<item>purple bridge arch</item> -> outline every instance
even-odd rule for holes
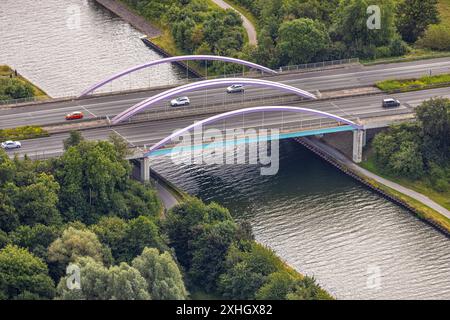
[[[321,111],[302,107],[284,106],[264,106],[262,107],[254,107],[235,110],[212,116],[197,122],[177,131],[156,143],[145,152],[144,157],[149,157],[154,152],[161,148],[172,140],[193,129],[199,127],[219,121],[239,115],[261,112],[281,112],[306,113],[318,115],[344,123],[352,128],[352,130],[362,130],[363,126],[352,121],[333,114]]]
[[[179,95],[184,93],[207,88],[224,86],[238,83],[272,88],[277,89],[309,99],[317,99],[315,95],[304,90],[281,83],[265,80],[257,79],[235,78],[231,78],[227,79],[221,79],[207,80],[184,85],[179,87],[170,89],[149,98],[133,106],[117,115],[111,120],[112,124],[117,124],[129,118],[135,114],[159,102]]]
[[[181,61],[199,61],[199,60],[228,62],[238,64],[262,71],[271,74],[277,74],[277,72],[271,69],[255,63],[240,59],[222,56],[202,55],[187,55],[183,56],[178,56],[165,58],[149,62],[139,65],[135,66],[113,75],[91,86],[83,91],[77,98],[81,98],[112,81],[126,75],[142,69],[161,64],[174,62]]]

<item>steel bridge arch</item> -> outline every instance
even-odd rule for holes
[[[180,56],[171,57],[160,59],[135,66],[113,75],[91,86],[83,91],[77,98],[81,98],[110,82],[123,76],[145,68],[161,64],[174,62],[181,61],[196,61],[200,60],[213,61],[217,61],[228,62],[238,64],[262,71],[268,73],[273,74],[277,74],[277,72],[271,69],[255,63],[240,59],[222,56],[202,55],[186,55]]]
[[[281,83],[265,80],[257,79],[235,78],[231,78],[227,79],[221,79],[207,80],[189,84],[174,88],[168,90],[146,99],[142,102],[138,103],[126,110],[125,110],[116,116],[111,120],[112,124],[116,124],[129,118],[140,111],[149,107],[154,104],[163,100],[168,99],[187,92],[194,91],[198,89],[202,89],[227,85],[236,84],[236,83],[253,85],[279,89],[280,90],[298,95],[304,98],[313,99],[317,99],[317,97],[313,94],[304,90]]]
[[[260,112],[277,112],[284,111],[298,113],[308,113],[322,116],[333,119],[339,122],[343,122],[357,130],[363,129],[363,126],[342,117],[329,113],[317,110],[302,107],[284,106],[265,106],[261,107],[254,107],[235,110],[215,115],[194,123],[184,128],[177,131],[156,143],[145,152],[144,157],[149,157],[151,153],[159,149],[168,143],[173,139],[197,127],[199,127],[239,115]]]

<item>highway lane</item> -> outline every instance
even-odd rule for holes
[[[375,117],[402,114],[412,114],[413,108],[424,100],[438,96],[450,98],[450,91],[446,88],[404,93],[397,96],[403,104],[400,108],[386,109],[381,107],[380,96],[370,96],[341,99],[333,101],[318,101],[301,104],[302,107],[308,107],[331,113],[354,120],[358,119],[371,119]],[[147,145],[148,147],[169,135],[176,130],[187,126],[205,117],[205,116],[188,117],[128,124],[104,128],[96,128],[83,131],[83,136],[89,140],[104,140],[115,131],[122,136],[132,145],[141,146]],[[285,113],[277,113],[252,114],[234,117],[225,121],[209,125],[204,129],[213,128],[219,129],[240,128],[253,128],[257,127],[270,128],[280,128],[280,123],[283,123],[283,127],[300,126],[307,127],[312,121],[325,123],[327,120],[314,115]],[[28,154],[33,157],[45,157],[59,154],[63,151],[62,142],[68,136],[68,132],[41,138],[22,141],[22,149],[7,151],[12,157],[16,152],[20,155]]]
[[[267,80],[279,81],[299,88],[315,92],[317,90],[321,91],[356,86],[372,85],[377,81],[388,78],[407,78],[416,77],[431,73],[436,74],[450,72],[450,58],[364,67],[357,65],[352,65],[342,69],[329,70],[320,72],[296,73],[290,73],[276,76],[266,77]],[[51,103],[39,105],[5,109],[0,107],[0,128],[6,128],[32,124],[39,125],[56,123],[64,121],[65,114],[75,111],[83,111],[88,119],[100,116],[113,116],[140,101],[161,91],[159,90],[142,92],[92,98],[83,100]],[[191,108],[201,108],[206,105],[217,104],[233,104],[251,100],[260,100],[264,106],[264,99],[271,97],[284,96],[282,92],[275,90],[263,88],[248,87],[244,95],[240,94],[225,94],[225,88],[211,89],[204,91],[187,94],[191,99]],[[169,112],[168,101],[151,107],[156,112]]]

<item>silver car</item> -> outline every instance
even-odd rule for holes
[[[241,84],[234,84],[230,86],[227,89],[227,93],[236,93],[243,92],[244,90],[244,86]]]
[[[10,141],[6,141],[0,144],[3,149],[9,150],[7,149],[16,149],[21,147],[21,143],[18,141],[14,141],[8,140]]]
[[[185,96],[186,97],[181,97],[171,100],[170,105],[173,107],[188,105],[190,104],[190,102],[189,98]]]

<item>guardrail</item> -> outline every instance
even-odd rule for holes
[[[30,97],[28,98],[15,99],[7,100],[0,100],[0,105],[12,105],[21,103],[32,102],[49,100],[52,98],[48,98],[44,99],[41,97]]]
[[[310,63],[297,65],[291,65],[278,68],[280,72],[301,71],[299,70],[311,69],[324,68],[324,67],[340,65],[345,64],[359,63],[359,58],[351,58],[349,59],[335,60],[318,62],[314,63]]]
[[[243,67],[243,71],[238,73],[223,74],[211,76],[180,79],[169,84],[168,85],[172,87],[205,80],[228,78],[251,77],[255,78],[262,77],[270,77],[277,76],[254,70],[246,70]],[[359,63],[359,58],[351,58],[353,59],[348,59],[325,61],[320,62],[296,65],[285,66],[278,68],[278,72],[280,73],[318,69],[331,66],[336,66],[354,63]],[[31,97],[29,98],[5,100],[0,100],[0,105],[15,105],[28,102],[48,101],[52,101],[52,97],[42,101],[42,97]],[[143,90],[158,89],[158,86],[150,86],[137,88],[135,90]],[[59,99],[73,99],[78,95],[74,92],[72,96],[64,97]],[[115,93],[119,93],[122,91],[102,91],[101,94]],[[126,90],[129,91],[134,91],[132,90]]]

